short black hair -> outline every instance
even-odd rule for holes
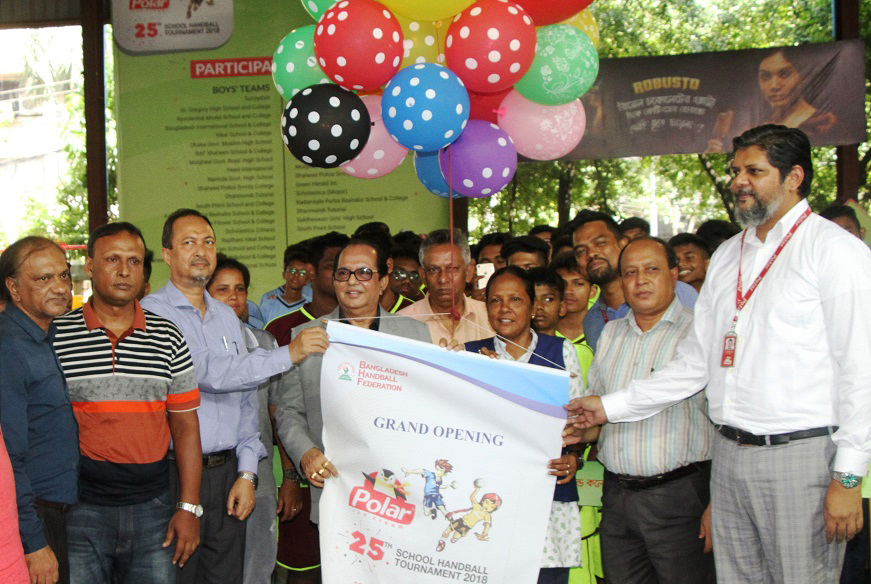
[[[489,299],[491,288],[494,282],[503,276],[512,275],[520,279],[523,284],[530,299],[530,305],[534,304],[535,300],[535,285],[533,280],[528,271],[516,266],[506,266],[497,270],[492,274],[487,283],[485,293],[485,298]]]
[[[20,239],[13,243],[0,254],[0,299],[8,303],[12,303],[12,297],[6,285],[6,278],[16,278],[21,266],[31,254],[53,246],[64,253],[62,248],[55,242],[42,236],[31,235]]]
[[[476,262],[479,261],[480,253],[484,247],[495,245],[499,245],[501,247],[506,242],[511,239],[511,235],[504,232],[493,232],[483,235],[475,247],[475,251],[474,255]]]
[[[613,217],[602,212],[585,209],[579,212],[572,221],[573,226],[572,235],[580,228],[588,223],[599,221],[604,222],[606,226],[614,235],[618,241],[623,237],[619,226]]]
[[[702,238],[695,234],[689,233],[679,233],[669,239],[668,243],[673,249],[679,246],[686,245],[692,245],[697,247],[700,249],[710,258],[711,252],[707,244]]]
[[[566,285],[564,279],[558,275],[556,271],[550,268],[544,267],[535,267],[528,270],[528,274],[532,279],[535,286],[547,286],[557,291],[561,301],[564,297]]]
[[[773,124],[765,124],[750,129],[733,139],[733,148],[734,152],[754,146],[765,152],[768,162],[779,171],[782,183],[794,166],[800,166],[804,172],[804,177],[798,188],[798,193],[802,198],[809,195],[814,172],[812,163],[810,141],[805,133],[799,129]]]
[[[650,235],[650,226],[649,222],[640,217],[634,216],[636,217],[630,217],[622,221],[619,225],[620,232],[622,234],[631,229],[641,229],[645,235]]]
[[[166,219],[163,226],[162,236],[161,240],[163,249],[172,249],[173,231],[175,221],[183,217],[192,216],[201,218],[214,230],[213,226],[207,216],[197,210],[186,208],[181,208],[171,213]]]
[[[143,266],[144,280],[146,283],[150,281],[150,276],[151,278],[153,268],[154,252],[153,250],[146,249],[143,261]]]
[[[323,258],[327,249],[332,248],[342,248],[347,244],[350,239],[347,235],[334,231],[312,238],[309,248],[309,262],[313,265],[316,271],[318,265]]]
[[[671,269],[677,268],[678,264],[678,260],[675,251],[667,242],[660,238],[651,236],[644,236],[635,239],[627,243],[627,245],[622,249],[618,259],[618,266],[617,264],[618,273],[622,273],[622,259],[624,254],[629,247],[640,242],[649,241],[655,242],[661,246],[666,256],[668,268]]]
[[[338,260],[342,253],[349,247],[355,245],[360,245],[367,246],[376,251],[376,268],[379,275],[379,279],[389,275],[388,265],[387,261],[389,256],[389,251],[381,246],[372,238],[368,236],[355,236],[350,238],[348,242],[340,249],[336,256],[336,262],[333,269],[333,275],[338,267]]]
[[[551,241],[551,246],[554,253],[558,252],[561,247],[573,248],[573,244],[572,240],[571,235],[562,235]]]
[[[507,261],[510,256],[516,253],[530,253],[539,254],[541,261],[541,265],[547,265],[548,259],[550,252],[550,246],[543,240],[535,236],[527,235],[512,238],[503,244],[501,252],[502,257]]]
[[[379,221],[374,221],[372,222],[364,223],[357,227],[352,236],[353,237],[360,235],[365,235],[374,232],[379,232],[386,233],[389,237],[391,234],[390,228],[386,223]]]
[[[283,257],[283,266],[286,270],[292,261],[298,261],[307,264],[309,263],[309,259],[310,253],[309,246],[301,243],[289,245],[285,250]]]
[[[712,254],[725,241],[741,232],[740,228],[731,222],[723,220],[712,219],[704,222],[700,225],[696,232],[699,237],[707,243],[708,248]]]
[[[831,221],[838,218],[846,218],[850,220],[854,223],[857,232],[861,230],[861,225],[858,219],[855,209],[848,205],[838,204],[833,204],[820,212],[820,216]]]
[[[399,258],[411,259],[412,260],[419,265],[418,248],[420,246],[412,246],[399,244],[394,237],[394,245],[391,250],[390,257],[395,260]]]
[[[230,269],[239,271],[242,275],[245,288],[247,292],[250,285],[250,272],[246,265],[235,258],[229,257],[226,254],[218,253],[215,269],[205,288],[208,289],[213,283],[215,278],[219,273],[222,270]]]
[[[529,236],[535,236],[540,233],[548,233],[552,235],[558,230],[554,227],[549,225],[537,225],[532,227],[528,233]]]
[[[586,279],[585,271],[581,269],[573,252],[564,252],[555,255],[550,265],[550,269],[556,272],[561,271],[567,271],[580,274]]]
[[[142,242],[144,247],[147,247],[144,237],[140,229],[131,223],[123,221],[104,224],[94,229],[90,233],[87,245],[87,253],[88,257],[93,258],[95,245],[96,241],[104,237],[108,237],[116,235],[120,233],[127,233],[139,238]]]

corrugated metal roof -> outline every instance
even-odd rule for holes
[[[80,8],[81,0],[0,0],[0,28],[17,28],[39,26],[50,26],[74,24],[78,23],[80,19]],[[108,19],[110,0],[102,0],[104,7],[104,12]]]

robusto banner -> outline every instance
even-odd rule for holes
[[[537,578],[556,479],[547,473],[548,461],[560,455],[569,377],[564,371],[519,363],[494,360],[477,354],[453,351],[331,321],[326,328],[331,342],[322,362],[321,383],[325,454],[339,470],[339,477],[327,479],[320,505],[320,543],[325,584],[418,583],[458,582],[532,584]]]
[[[749,128],[766,123],[776,123],[803,129],[815,146],[859,143],[866,139],[864,103],[864,49],[861,39],[823,44],[658,57],[602,59],[596,85],[582,98],[586,111],[586,133],[580,144],[567,158],[592,159],[617,157],[731,151],[731,139]]]

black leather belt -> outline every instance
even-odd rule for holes
[[[740,445],[761,446],[781,445],[786,444],[792,441],[834,434],[838,430],[838,426],[822,427],[788,433],[765,435],[757,435],[740,429],[725,425],[717,425],[716,427],[719,433],[726,438],[735,442]]]
[[[68,512],[74,505],[55,502],[47,501],[39,498],[35,498],[35,503],[40,506],[47,508],[58,510],[64,513]]]
[[[234,454],[234,450],[229,449],[209,454],[205,454],[202,456],[203,462],[203,466],[207,468],[212,468],[221,466],[230,460]],[[166,457],[170,460],[177,460],[174,451],[169,451]]]
[[[702,461],[688,465],[654,476],[642,476],[624,475],[612,473],[606,470],[604,474],[618,481],[623,488],[635,490],[645,489],[661,485],[674,480],[685,477],[710,468],[710,461]]]

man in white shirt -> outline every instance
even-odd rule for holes
[[[860,482],[871,458],[871,313],[862,304],[871,292],[871,252],[851,235],[811,212],[806,200],[813,174],[809,142],[803,131],[768,124],[750,130],[735,139],[731,189],[736,197],[736,217],[747,229],[723,244],[712,259],[708,276],[695,309],[693,330],[679,347],[675,360],[646,380],[630,382],[626,390],[601,397],[580,398],[570,405],[570,415],[577,414],[575,426],[640,420],[706,387],[710,415],[718,430],[713,451],[712,516],[718,582],[791,583],[837,582],[845,545],[862,526]]]

